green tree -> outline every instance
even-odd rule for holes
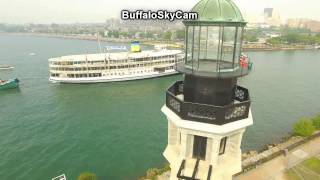
[[[120,32],[119,34],[124,37],[128,37],[128,32]]]
[[[107,33],[108,37],[112,37],[113,33],[112,31],[108,31],[108,35]]]
[[[268,43],[275,45],[283,43],[282,42],[281,38],[277,37],[273,38],[271,38],[267,40],[267,44]]]
[[[83,172],[85,173],[81,173],[77,179],[78,180],[97,180],[97,178],[95,174],[87,172]]]
[[[108,37],[110,37],[119,38],[120,32],[116,30],[112,31],[109,31],[108,33]]]
[[[300,39],[300,35],[296,33],[290,33],[285,36],[284,37],[289,44],[294,43],[298,43]]]
[[[289,33],[280,37],[271,38],[267,40],[268,43],[273,44],[286,44],[284,43],[293,44],[310,44],[308,45],[320,43],[320,37],[307,34],[291,33]]]
[[[320,114],[316,116],[311,119],[314,126],[317,130],[320,130]]]
[[[119,38],[120,33],[118,32],[120,31],[115,30],[114,32],[113,30],[113,35],[115,38]]]
[[[256,42],[258,41],[258,37],[262,37],[263,35],[263,30],[258,28],[259,29],[247,29],[245,30],[243,38],[244,38],[244,41],[252,42]],[[232,34],[234,33],[233,31]]]
[[[250,42],[257,42],[258,41],[258,37],[256,35],[252,34],[244,34],[244,40]]]
[[[162,38],[163,36],[163,39],[170,40],[172,36],[172,32],[171,31],[167,31],[163,34]]]
[[[177,29],[176,34],[177,39],[182,40],[185,38],[185,30],[178,30]]]
[[[303,118],[299,120],[294,126],[293,131],[294,129],[294,134],[300,136],[306,137],[312,135],[315,131],[316,130],[311,120],[309,119]]]
[[[146,31],[145,37],[148,38],[153,38],[153,33],[149,31],[147,33]]]

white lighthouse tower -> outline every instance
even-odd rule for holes
[[[171,170],[170,180],[180,179],[191,180],[225,180],[232,179],[233,175],[241,171],[241,143],[243,134],[248,126],[252,125],[253,121],[250,108],[250,97],[247,89],[236,84],[238,78],[249,74],[247,58],[241,55],[242,39],[244,28],[246,24],[237,6],[230,0],[201,0],[191,11],[197,12],[199,16],[198,20],[188,21],[183,21],[186,28],[186,40],[185,63],[178,65],[177,69],[184,74],[184,81],[179,81],[173,84],[166,92],[166,102],[161,111],[167,116],[168,122],[168,144],[163,154],[170,164]]]

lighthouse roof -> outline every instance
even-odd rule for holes
[[[244,24],[246,23],[239,9],[232,0],[202,0],[196,4],[192,9],[191,11],[193,12],[197,12],[198,14],[198,20],[189,21],[185,21],[185,23],[199,23],[203,22],[208,23],[239,23]]]

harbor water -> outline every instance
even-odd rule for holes
[[[0,64],[6,64],[14,66],[14,70],[0,71],[0,79],[18,78],[20,82],[20,88],[0,92],[0,180],[23,180],[27,179],[44,180],[66,173],[67,179],[75,179],[82,172],[93,172],[102,180],[133,180],[143,175],[148,168],[164,166],[165,160],[162,154],[167,142],[167,120],[160,110],[165,102],[165,91],[173,82],[182,79],[182,75],[136,81],[94,84],[53,84],[48,81],[48,58],[65,55],[87,53],[95,53],[99,50],[97,42],[91,41],[25,36],[0,35]],[[320,50],[315,50],[297,51],[251,52],[246,53],[254,64],[253,69],[249,75],[239,80],[238,84],[249,89],[252,101],[252,112],[255,124],[246,130],[242,146],[243,150],[253,150],[261,148],[266,144],[276,142],[291,132],[293,123],[302,117],[308,117],[320,113]],[[113,43],[102,43],[102,46],[111,45],[128,45]],[[147,49],[152,47],[142,47]]]

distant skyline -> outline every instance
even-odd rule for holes
[[[124,9],[134,10],[139,9],[158,9],[175,10],[179,9],[184,10],[190,10],[199,0],[183,0],[178,1],[168,0],[120,0],[116,1],[98,0],[15,0],[0,0],[0,23],[22,24],[23,23],[102,23],[109,18],[119,18],[120,11]],[[289,18],[308,18],[320,21],[320,13],[319,9],[320,5],[320,0],[259,0],[255,1],[249,0],[233,0],[238,5],[245,17],[249,17],[249,18],[261,16],[264,8],[276,8],[280,13],[282,20]]]

